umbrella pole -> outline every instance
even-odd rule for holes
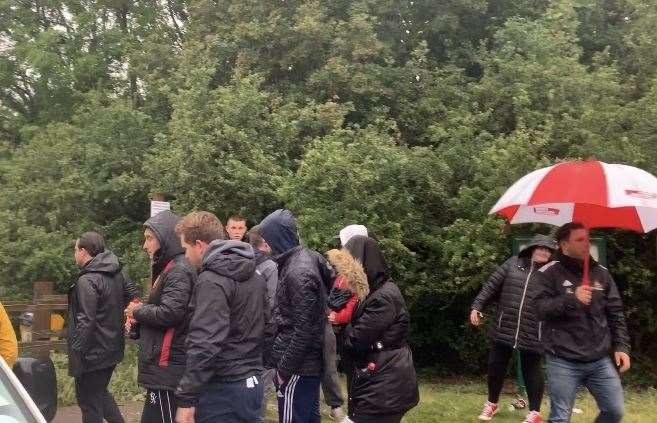
[[[585,256],[583,266],[583,274],[582,285],[586,287],[590,286],[589,269],[590,271],[590,235],[587,241],[587,253]],[[588,227],[587,230],[588,232]]]

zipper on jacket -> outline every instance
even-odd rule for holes
[[[514,349],[518,347],[518,342],[520,327],[522,311],[523,309],[527,291],[528,287],[528,283],[534,269],[534,264],[532,260],[529,274],[526,279],[519,309],[518,316],[516,332],[515,336]]]
[[[504,311],[501,311],[500,316],[498,320],[498,330],[501,326],[502,319],[503,317]]]

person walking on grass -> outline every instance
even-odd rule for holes
[[[470,321],[473,326],[481,325],[482,310],[492,301],[497,302],[497,311],[489,326],[488,335],[491,342],[488,365],[488,398],[478,420],[489,421],[499,410],[498,402],[511,358],[514,350],[519,350],[522,372],[526,384],[530,411],[524,423],[538,423],[542,421],[540,410],[544,389],[544,379],[541,367],[543,348],[541,341],[542,335],[542,325],[539,321],[533,299],[540,287],[531,277],[538,269],[549,261],[556,248],[556,243],[551,238],[537,234],[526,247],[516,256],[510,258],[491,275],[474,301],[471,308]]]
[[[297,231],[296,221],[289,210],[279,209],[267,216],[259,225],[260,233],[271,249],[279,270],[279,279],[274,316],[276,331],[271,357],[273,367],[277,370],[276,381],[278,392],[278,410],[280,423],[320,423],[319,397],[320,383],[323,366],[323,347],[327,322],[327,303],[328,291],[335,276],[333,270],[322,255],[301,245]]]
[[[375,239],[363,236],[354,236],[346,243],[345,250],[362,266],[367,278],[368,293],[358,305],[349,324],[344,329],[344,350],[350,364],[348,371],[348,416],[355,423],[399,423],[407,411],[416,406],[419,401],[418,384],[411,351],[408,344],[410,332],[410,316],[403,297],[397,285],[391,280],[388,267]]]
[[[535,275],[535,283],[541,287],[535,300],[539,318],[545,321],[544,336],[548,382],[550,389],[550,423],[566,423],[570,420],[577,389],[581,385],[585,386],[595,399],[600,411],[595,423],[617,423],[622,420],[624,412],[623,390],[619,374],[629,370],[631,363],[629,354],[630,342],[621,299],[618,289],[609,271],[590,257],[589,284],[583,283],[584,263],[589,254],[590,244],[589,233],[584,225],[575,222],[561,226],[556,235],[560,250],[554,260],[540,269]]]

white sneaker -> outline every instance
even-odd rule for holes
[[[342,423],[347,417],[345,413],[341,407],[334,407],[336,408],[332,408],[329,414],[329,417],[335,421],[338,422]]]

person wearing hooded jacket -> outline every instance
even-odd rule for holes
[[[540,288],[534,299],[538,315],[545,323],[544,338],[547,379],[550,389],[550,423],[566,423],[570,421],[578,387],[585,386],[594,398],[600,410],[595,423],[617,423],[622,421],[625,409],[623,391],[620,375],[631,368],[629,333],[623,310],[623,302],[617,286],[610,272],[590,256],[590,233],[584,224],[573,222],[561,226],[555,234],[559,249],[553,260],[538,270],[532,278]],[[588,259],[588,279],[585,271]]]
[[[263,384],[261,378],[263,367],[263,343],[265,323],[269,319],[266,304],[266,283],[261,275],[256,272],[256,263],[253,247],[241,241],[225,240],[222,224],[216,216],[208,212],[195,212],[184,217],[176,226],[176,232],[179,236],[187,258],[200,271],[194,288],[191,304],[193,311],[187,337],[187,358],[186,367],[176,391],[177,409],[176,423],[208,423],[212,422],[235,423],[259,421],[263,395]]]
[[[323,348],[327,317],[326,308],[328,292],[335,275],[331,267],[322,255],[305,247],[300,245],[295,218],[289,210],[279,209],[267,216],[259,225],[261,235],[271,248],[273,258],[278,263],[279,279],[274,316],[276,331],[271,357],[272,364],[277,371],[278,409],[280,423],[320,423],[319,394],[323,363]]]
[[[541,423],[540,408],[544,390],[544,379],[541,367],[541,359],[544,351],[541,341],[542,324],[537,315],[534,298],[540,288],[537,283],[533,281],[532,276],[540,267],[549,261],[556,248],[556,242],[548,236],[536,235],[518,255],[510,258],[491,275],[474,301],[471,308],[470,323],[477,327],[480,323],[481,313],[491,301],[497,301],[497,310],[489,328],[488,335],[492,343],[489,355],[488,372],[488,399],[479,417],[480,420],[491,420],[498,410],[498,403],[509,362],[515,349],[520,352],[521,368],[526,385],[530,411],[525,420],[528,423]]]
[[[147,390],[141,419],[141,423],[173,423],[176,411],[175,391],[185,367],[185,345],[190,311],[189,304],[196,276],[196,272],[186,258],[179,239],[175,232],[175,226],[181,218],[166,209],[144,223],[144,240],[143,248],[147,253],[151,261],[151,288],[147,302],[140,304],[133,301],[126,310],[129,323],[134,318],[134,324],[139,324],[139,360],[138,383]]]
[[[264,391],[261,421],[265,422],[265,417],[268,399],[270,395],[274,393],[274,379],[276,375],[276,370],[271,367],[269,357],[271,353],[271,346],[273,342],[274,330],[274,326],[271,317],[275,304],[275,297],[278,284],[278,269],[277,265],[270,256],[272,250],[267,243],[262,237],[258,226],[254,226],[247,234],[248,240],[254,250],[256,263],[256,272],[260,273],[265,279],[267,286],[267,301],[265,305],[269,309],[270,321],[265,322],[265,335],[263,347],[263,363],[265,368],[262,375],[262,380]]]
[[[118,257],[105,248],[105,242],[102,236],[95,232],[86,232],[79,237],[75,244],[74,258],[80,269],[76,282],[69,289],[68,328],[68,346],[69,372],[75,379],[75,388],[78,404],[81,410],[83,423],[102,423],[104,419],[110,423],[123,423],[124,421],[114,399],[107,389],[110,380],[115,367],[124,358],[124,331],[123,311],[126,306],[137,294],[133,283],[124,275]]]
[[[411,351],[408,345],[410,330],[410,316],[400,290],[390,277],[388,267],[375,240],[364,236],[354,236],[346,243],[345,250],[362,265],[367,277],[369,293],[358,305],[350,324],[344,330],[344,351],[350,362],[347,373],[349,398],[348,405],[349,418],[356,423],[399,423],[406,412],[418,404],[419,400],[418,384]]]

